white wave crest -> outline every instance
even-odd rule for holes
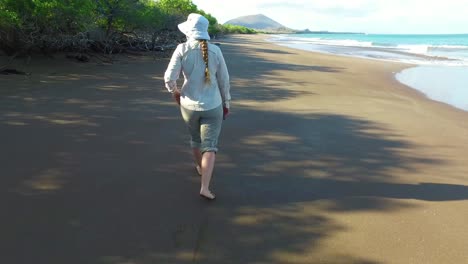
[[[398,49],[406,52],[418,54],[427,54],[429,49],[430,45],[398,45],[397,48]]]

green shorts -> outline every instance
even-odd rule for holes
[[[190,144],[192,148],[199,148],[202,153],[207,152],[217,152],[218,138],[220,134],[223,120],[223,109],[221,104],[220,106],[214,109],[206,111],[195,111],[189,110],[181,106],[180,106],[182,116],[188,128],[191,138]]]

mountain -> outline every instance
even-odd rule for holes
[[[253,15],[243,16],[230,20],[223,24],[227,24],[243,26],[257,30],[271,32],[289,32],[294,30],[288,28],[268,17],[262,14]]]

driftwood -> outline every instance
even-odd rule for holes
[[[19,54],[20,53],[16,53],[8,59],[8,61],[2,66],[0,66],[0,74],[7,75],[12,74],[25,75],[29,75],[28,73],[11,68],[8,68],[9,66]]]
[[[7,68],[19,54],[18,51],[17,53],[10,57],[5,65],[1,66],[0,67],[0,72],[1,72]]]
[[[0,70],[0,74],[8,75],[11,74],[26,75],[30,75],[25,72],[16,70],[17,69],[11,69],[7,68],[7,69]]]
[[[87,62],[91,59],[90,58],[88,55],[80,53],[81,54],[71,55],[66,55],[66,58],[70,59],[74,59],[80,62]]]

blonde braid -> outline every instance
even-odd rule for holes
[[[208,66],[208,45],[206,40],[199,40],[200,44],[201,44],[203,59],[205,63],[205,82],[210,82],[210,74]]]

